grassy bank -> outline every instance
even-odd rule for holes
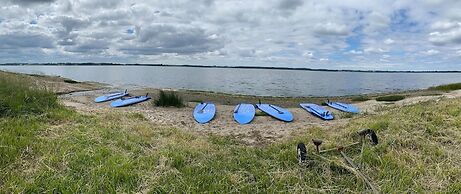
[[[443,91],[447,92],[455,90],[457,90],[461,89],[461,83],[452,83],[454,84],[449,84],[436,86],[434,87],[430,87],[429,90]]]
[[[15,116],[4,115],[0,117],[1,130],[0,137],[1,164],[0,169],[0,193],[33,192],[98,193],[121,192],[207,192],[214,193],[241,192],[286,192],[291,193],[316,192],[361,193],[368,188],[360,179],[336,163],[314,160],[309,168],[298,167],[295,155],[295,145],[301,141],[308,142],[313,138],[325,139],[324,148],[352,142],[351,134],[358,129],[368,127],[376,129],[381,141],[378,146],[366,149],[362,158],[356,150],[346,152],[358,163],[363,163],[363,171],[378,185],[383,193],[440,192],[459,193],[461,189],[461,170],[458,166],[461,162],[461,99],[456,99],[436,101],[401,108],[387,109],[374,115],[364,115],[351,118],[346,127],[326,130],[321,128],[307,128],[294,131],[292,137],[273,144],[258,146],[248,146],[233,138],[208,135],[198,135],[182,130],[161,126],[148,120],[140,113],[123,114],[115,111],[102,114],[81,114],[58,105],[49,107],[40,112],[19,111]],[[333,153],[325,156],[339,162],[343,162],[339,155]],[[44,98],[37,98],[42,103],[49,102]],[[33,93],[27,97],[36,97]],[[309,145],[310,152],[313,147]]]

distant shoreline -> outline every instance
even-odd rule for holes
[[[376,70],[344,70],[326,69],[304,68],[277,67],[269,67],[247,66],[227,66],[205,65],[182,65],[160,64],[130,64],[108,63],[4,63],[0,65],[1,66],[143,66],[166,67],[181,67],[204,68],[210,68],[233,69],[257,69],[280,70],[285,70],[308,71],[336,72],[349,72],[372,73],[461,73],[461,70],[458,71],[452,70],[451,71],[447,70],[435,71],[437,70],[419,71],[406,71],[402,70],[398,71]]]

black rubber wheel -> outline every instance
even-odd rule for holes
[[[373,132],[375,131],[370,129],[366,137],[370,140],[372,146],[373,145],[377,145],[378,143],[378,138],[375,132]]]
[[[297,156],[299,163],[304,163],[307,159],[307,151],[306,147],[304,143],[299,143],[297,146]]]

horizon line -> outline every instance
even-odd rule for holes
[[[169,67],[185,67],[208,68],[213,68],[246,69],[258,69],[281,70],[287,70],[310,71],[337,72],[351,72],[374,73],[461,73],[461,70],[365,70],[343,69],[334,69],[312,68],[283,67],[279,67],[249,66],[235,66],[223,65],[225,66],[217,65],[203,65],[181,64],[177,65],[156,63],[151,64],[147,63],[96,63],[92,62],[76,63],[70,63],[1,63],[0,66],[31,66],[35,65],[52,66],[146,66]]]

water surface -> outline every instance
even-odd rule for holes
[[[265,96],[283,96],[292,97],[315,96],[338,96],[400,91],[426,88],[432,86],[457,82],[461,82],[461,73],[376,73],[354,72],[330,72],[295,70],[251,69],[219,68],[181,67],[135,66],[42,66],[31,65],[27,66],[0,66],[1,70],[16,72],[60,76],[80,81],[92,81],[110,84],[119,87],[135,86],[210,91],[238,94]]]

